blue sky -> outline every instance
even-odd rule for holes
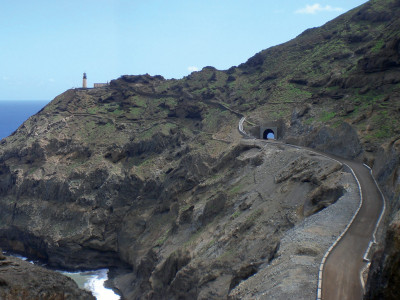
[[[87,72],[89,88],[95,82],[106,82],[126,74],[142,74],[161,75],[167,78],[181,78],[205,66],[213,66],[222,70],[244,62],[256,53],[264,49],[287,41],[295,37],[307,28],[319,26],[341,14],[368,1],[362,0],[282,0],[278,1],[262,0],[70,0],[12,0],[0,0],[0,100],[50,100],[67,89],[81,86],[83,72]]]

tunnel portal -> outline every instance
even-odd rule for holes
[[[263,134],[263,139],[275,139],[275,135],[274,131],[270,129],[266,129]]]
[[[277,127],[264,126],[260,126],[260,139],[270,140],[274,140],[278,139],[278,132]]]

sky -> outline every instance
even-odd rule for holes
[[[124,75],[150,74],[179,79],[206,66],[214,66],[221,71],[240,64],[260,51],[292,39],[308,28],[320,26],[341,14],[368,1],[365,0],[224,0],[33,0],[0,0],[0,100],[50,100],[66,90],[75,87],[81,87],[83,71],[87,73],[88,88],[95,83],[103,83]]]

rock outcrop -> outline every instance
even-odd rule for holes
[[[76,283],[70,278],[63,275],[32,264],[17,258],[6,256],[0,254],[0,298],[6,300],[18,299],[25,300],[37,299],[48,300],[95,300],[95,298],[90,292],[79,289]]]
[[[399,272],[400,266],[400,215],[398,212],[396,216],[389,226],[386,236],[385,243],[385,247],[376,252],[375,252],[370,269],[367,285],[367,292],[364,299],[400,299],[400,292],[398,288],[400,281],[400,276]]]

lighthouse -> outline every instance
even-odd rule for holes
[[[82,88],[87,88],[87,78],[86,73],[83,73],[83,79]]]

